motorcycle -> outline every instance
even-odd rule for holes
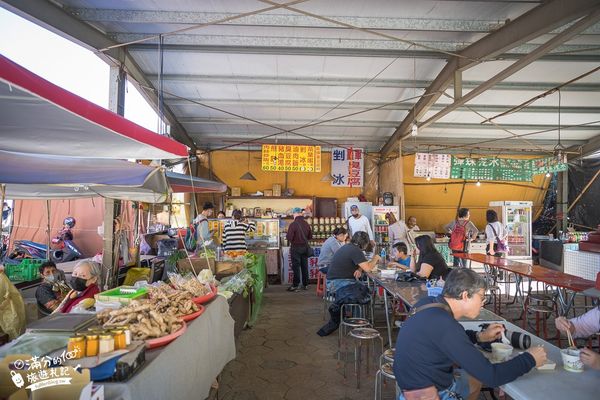
[[[8,257],[5,258],[5,263],[16,264],[20,263],[24,259],[28,258],[41,259],[48,259],[56,263],[72,261],[83,257],[82,253],[73,242],[73,236],[71,229],[75,224],[75,219],[71,217],[67,217],[64,221],[64,227],[59,232],[58,236],[52,239],[49,258],[48,255],[46,245],[26,240],[18,240],[14,242],[14,248]]]

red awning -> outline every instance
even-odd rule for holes
[[[165,136],[159,135],[97,105],[51,83],[0,55],[0,150],[24,153],[42,154],[75,157],[155,159],[169,159],[187,157],[188,153],[186,146]]]

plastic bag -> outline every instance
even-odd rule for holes
[[[25,331],[26,321],[26,315],[24,303],[21,294],[10,281],[2,269],[0,269],[0,330],[8,335],[11,340],[15,339]]]
[[[137,282],[141,280],[149,281],[150,276],[151,272],[150,268],[130,268],[127,272],[126,277],[123,283],[124,286],[133,286]]]

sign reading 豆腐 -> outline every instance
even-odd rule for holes
[[[266,171],[308,172],[321,172],[321,146],[291,145],[263,145],[262,149],[261,170]]]
[[[331,174],[333,178],[331,185],[335,187],[362,187],[364,183],[364,158],[365,154],[363,148],[345,148],[333,147],[331,155],[332,160],[331,169]]]

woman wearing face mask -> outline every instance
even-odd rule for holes
[[[58,282],[61,278],[60,272],[56,267],[55,263],[51,261],[47,261],[42,264],[39,269],[40,274],[43,280],[38,287],[35,294],[39,311],[43,316],[48,315],[57,309],[64,297],[65,293],[58,290],[59,287]]]
[[[69,283],[73,290],[67,295],[67,299],[59,310],[64,313],[69,313],[80,302],[88,298],[94,298],[94,295],[100,292],[98,284],[101,271],[101,268],[99,264],[91,261],[80,261],[74,268]]]

